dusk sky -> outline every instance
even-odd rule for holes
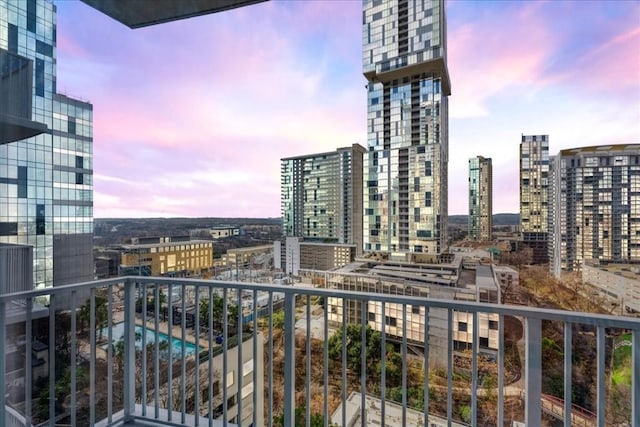
[[[58,1],[57,91],[89,101],[94,105],[94,217],[280,217],[280,158],[326,151],[357,143],[366,146],[366,95],[361,56],[361,0],[312,0],[271,1],[225,12],[137,30],[130,29],[78,1]],[[452,85],[449,128],[449,214],[467,214],[468,158],[480,155],[494,159],[494,213],[519,212],[518,148],[521,134],[549,134],[551,155],[565,148],[594,145],[640,143],[640,1],[477,1],[447,0],[448,62]]]

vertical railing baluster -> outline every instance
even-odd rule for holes
[[[6,304],[4,300],[0,300],[0,343],[4,348],[7,342],[6,323]],[[0,379],[0,422],[4,423],[6,419],[5,400],[6,402],[6,382]],[[4,380],[6,374],[6,357],[3,352],[2,356],[0,358],[0,374]],[[50,396],[54,396],[52,393]]]
[[[541,355],[542,323],[540,319],[530,317],[525,319],[525,400],[525,425],[529,426],[540,425],[541,419],[541,380],[542,376]]]
[[[167,332],[168,338],[167,337],[168,362],[167,360],[168,365],[167,369],[168,373],[167,402],[167,411],[168,421],[172,421],[173,411],[173,288],[171,283],[167,287],[167,307],[168,321]]]
[[[222,371],[223,379],[223,425],[228,425],[228,401],[227,390],[228,384],[227,380],[228,368],[228,318],[228,290],[225,286],[223,289],[223,311],[222,315],[223,337],[223,373]]]
[[[328,367],[329,363],[328,358],[329,331],[328,326],[328,310],[329,304],[328,297],[323,296],[324,302],[323,306],[324,310],[323,318],[324,324],[323,326],[324,330],[323,361],[323,378],[324,376],[323,387],[324,399],[323,403],[324,427],[329,427],[329,417],[328,394]]]
[[[366,398],[367,386],[366,388],[367,366],[367,310],[368,305],[366,300],[362,300],[361,303],[361,376],[361,394],[360,415],[363,425],[367,424]]]
[[[142,321],[141,338],[141,370],[142,374],[140,379],[141,383],[141,396],[142,416],[147,417],[147,377],[148,373],[147,364],[147,329],[146,325],[147,319],[147,284],[143,283],[141,286],[141,303],[141,317]],[[137,300],[136,302],[136,310],[137,308]]]
[[[160,387],[160,361],[159,328],[160,308],[161,302],[160,295],[160,285],[156,283],[154,286],[154,415],[155,419],[159,419],[160,401],[159,391]]]
[[[137,283],[131,280],[127,280],[124,284],[124,356],[124,397],[124,410],[125,422],[132,420],[135,413],[135,382],[136,378],[135,359],[135,300]]]
[[[606,335],[604,326],[598,326],[597,329],[597,423],[598,427],[605,427],[605,421],[606,393],[605,388],[605,350],[606,352],[605,341]]]
[[[408,351],[407,344],[407,304],[402,304],[402,345],[401,349],[402,355],[402,425],[405,426],[407,425],[407,415],[406,411],[407,407],[407,355]]]
[[[284,416],[284,426],[293,426],[295,423],[295,339],[295,295],[291,292],[286,292],[284,306],[285,314],[285,328],[284,332],[285,336],[284,353],[284,396],[283,400]]]
[[[30,427],[32,420],[32,386],[33,382],[32,359],[32,316],[33,302],[32,298],[26,298],[25,315],[25,365],[24,369],[25,375],[24,379],[25,399],[24,413],[25,415],[25,424]],[[72,417],[75,412],[75,406],[72,406]],[[3,353],[0,357],[6,357]],[[0,381],[2,381],[4,377],[0,377]]]
[[[208,415],[209,427],[213,427],[213,397],[214,399],[213,390],[214,377],[213,360],[213,319],[213,287],[209,287],[208,292]]]
[[[108,423],[111,424],[113,420],[113,352],[114,347],[113,338],[113,285],[108,285],[107,302],[108,307],[107,320],[107,340],[108,344],[107,349],[107,407]]]
[[[96,294],[96,290],[93,286],[90,291],[89,302],[90,306],[89,321],[90,349],[90,394],[89,398],[90,406],[90,426],[94,426],[96,418],[96,401],[95,397],[96,391],[96,372],[95,374],[96,366],[96,300],[95,302]]]
[[[310,392],[311,370],[311,319],[310,321],[311,313],[311,304],[310,295],[306,295],[306,367],[306,378],[305,399],[306,403],[305,408],[306,423],[306,427],[310,427],[310,407],[311,397]]]
[[[631,424],[635,426],[640,426],[640,329],[634,329],[632,332],[632,367],[631,365],[632,373],[632,382],[631,386],[632,392],[632,415]]]
[[[269,400],[268,405],[268,427],[273,427],[273,395],[274,391],[273,386],[273,315],[273,292],[269,291],[268,302],[268,339],[269,343],[268,362],[268,396]]]
[[[424,305],[424,374],[424,387],[423,391],[424,401],[424,419],[423,424],[428,427],[429,407],[429,340],[429,307]]]
[[[381,320],[381,373],[380,377],[381,385],[381,427],[386,427],[386,302],[383,300],[381,304],[381,313],[382,311]]]
[[[258,371],[257,367],[258,353],[258,311],[257,309],[258,305],[258,294],[256,290],[253,290],[253,342],[253,352],[252,356],[253,362],[253,392],[252,396],[253,400],[252,405],[253,405],[252,416],[252,425],[256,426],[258,422],[258,393],[263,393],[262,388],[258,388]],[[259,416],[264,418],[264,412]]]
[[[564,423],[565,427],[571,427],[572,395],[572,324],[565,321],[564,326]]]
[[[451,308],[447,310],[448,315],[447,322],[448,326],[447,331],[447,402],[447,415],[448,425],[451,426],[451,424],[453,413],[453,401],[452,397],[453,379],[453,313]]]
[[[195,310],[193,322],[195,341],[195,370],[194,403],[195,425],[197,427],[200,425],[200,353],[201,349],[200,344],[200,312],[199,305],[200,287],[196,285],[195,290],[195,302],[194,300]]]
[[[70,398],[71,406],[71,424],[75,426],[77,424],[76,420],[77,406],[77,331],[77,293],[75,290],[71,292],[71,340],[70,363],[70,388],[71,400]]]
[[[473,329],[472,330],[472,376],[471,399],[471,424],[476,425],[477,421],[478,401],[477,403],[478,383],[478,365],[479,339],[479,313],[475,310],[472,314]]]
[[[346,351],[347,343],[347,302],[346,298],[342,298],[342,367],[342,385],[341,393],[342,415],[342,425],[346,427],[346,389],[347,379],[346,375],[347,363],[347,349]],[[292,424],[284,424],[287,425],[294,425]]]
[[[505,343],[504,338],[504,323],[505,319],[503,314],[499,314],[498,325],[498,368],[497,372],[498,378],[498,390],[497,413],[498,426],[504,426],[504,347]]]
[[[181,422],[184,426],[186,422],[186,396],[187,392],[186,385],[186,336],[186,285],[182,284],[180,288],[181,303],[180,307],[181,311],[180,320],[181,325],[180,329],[181,333],[181,351],[180,357],[181,363],[181,376],[180,380],[181,400],[180,398],[181,406]]]
[[[242,427],[242,418],[243,398],[242,394],[243,382],[243,340],[243,317],[242,294],[242,290],[239,286],[236,291],[237,293],[237,308],[238,312],[236,322],[237,357],[237,362],[238,366],[237,370],[238,374],[238,384],[237,388],[238,392],[237,401],[237,423],[238,427]]]
[[[56,342],[55,319],[55,305],[56,295],[50,295],[49,306],[49,423],[50,427],[55,427],[55,405],[56,395],[55,390],[56,374],[55,376],[56,368],[56,362],[55,358],[56,354],[55,348]],[[4,358],[0,357],[2,359],[2,363],[4,363]],[[5,342],[4,340],[0,340],[0,342]],[[4,382],[0,381],[3,386]],[[0,370],[0,372],[4,372],[4,370]],[[0,396],[4,396],[3,392]]]

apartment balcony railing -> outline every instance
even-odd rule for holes
[[[565,425],[604,426],[618,413],[626,412],[624,424],[640,426],[640,319],[532,308],[305,287],[165,278],[127,277],[0,296],[0,341],[6,354],[0,360],[0,398],[0,423],[8,426],[55,425],[216,425],[275,426],[311,425],[312,417],[322,417],[324,425],[365,425],[375,417],[378,425],[504,425],[516,417],[528,426],[539,426],[544,415],[562,419]],[[561,396],[548,396],[542,391],[548,338],[543,333],[546,322],[562,325],[563,341],[554,351],[561,353],[563,376]],[[632,347],[627,367],[630,394],[612,396],[610,357],[619,346]],[[576,406],[574,378],[572,363],[579,356],[594,360],[593,386],[582,399],[591,409]],[[505,324],[522,321],[523,331],[520,368],[505,353]],[[483,333],[481,323],[486,314],[497,316],[497,350],[479,351]],[[453,326],[460,312],[468,313],[470,352],[458,352],[460,326]],[[611,337],[624,332],[625,341],[614,345]],[[512,416],[520,401],[523,409],[521,416]],[[486,372],[487,364],[495,367],[494,375]],[[400,356],[391,364],[391,352]]]

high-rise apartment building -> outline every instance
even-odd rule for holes
[[[285,237],[300,237],[309,240],[348,244],[356,244],[359,254],[362,249],[362,179],[364,147],[354,143],[351,147],[340,148],[335,151],[281,159],[281,205],[283,221],[283,233]]]
[[[627,263],[640,261],[640,145],[604,145],[563,150],[552,158],[552,189],[550,244],[550,266],[554,274],[559,277],[562,271],[578,271],[585,262]]]
[[[92,104],[56,93],[56,14],[55,5],[46,0],[0,1],[0,242],[33,246],[33,283],[37,288],[93,279],[92,238],[93,227],[92,195]]]
[[[549,175],[549,140],[548,135],[522,135],[520,146],[520,224],[521,240],[524,246],[531,248],[533,252],[533,262],[539,264],[548,263],[548,251]]]
[[[368,110],[367,122],[368,150],[365,162],[364,211],[364,250],[369,251],[385,251],[398,258],[407,257],[409,253],[441,253],[446,249],[447,237],[448,96],[450,92],[447,62],[445,10],[443,0],[416,1],[404,0],[365,0],[363,7],[363,71],[367,80]]]
[[[485,158],[481,156],[469,159],[469,201],[468,234],[470,240],[481,241],[492,241],[492,163],[491,158]]]

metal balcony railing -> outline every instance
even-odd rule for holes
[[[513,420],[537,427],[547,415],[563,420],[565,425],[604,426],[622,412],[628,425],[640,425],[640,319],[522,307],[306,287],[149,277],[126,277],[0,296],[0,342],[7,353],[0,360],[0,423],[8,426],[57,425],[181,425],[308,426],[319,417],[324,425],[367,425],[367,420],[385,426],[420,424],[427,426],[502,425]],[[617,394],[612,385],[611,353],[623,346],[632,347],[626,367],[629,394]],[[550,397],[543,388],[548,350],[561,358],[562,392]],[[594,387],[584,387],[571,364],[584,358],[592,360]],[[545,331],[550,323],[564,331],[561,343],[550,343]],[[523,335],[515,338],[512,327],[521,323]],[[614,344],[614,337],[624,333],[624,340]],[[457,321],[462,318],[471,320],[465,327]],[[485,326],[482,319],[497,319]],[[497,345],[486,345],[497,336]],[[584,396],[575,396],[579,385]]]

